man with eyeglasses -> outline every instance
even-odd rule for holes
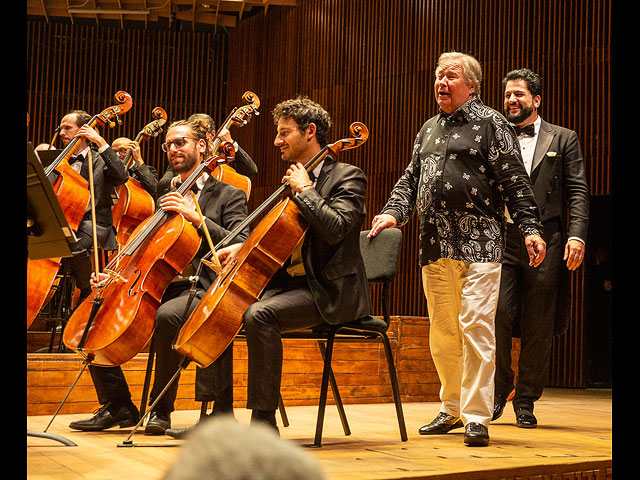
[[[247,217],[246,195],[242,190],[217,180],[205,172],[198,179],[189,194],[183,195],[176,191],[169,192],[159,199],[159,208],[180,214],[195,227],[200,235],[204,237],[206,228],[214,244],[220,241]],[[197,294],[190,300],[190,283],[178,281],[165,291],[162,302],[156,313],[153,341],[156,354],[156,368],[150,403],[154,401],[180,367],[182,356],[172,349],[174,337],[216,277],[215,272],[203,266],[196,284]],[[90,364],[89,368],[101,407],[93,417],[71,423],[70,428],[86,431],[101,431],[117,425],[122,427],[135,425],[139,419],[138,410],[131,400],[129,388],[120,367],[95,367]],[[198,168],[208,153],[207,130],[198,122],[180,120],[169,125],[164,146],[171,168],[185,179]],[[173,410],[178,386],[178,378],[158,401],[145,428],[145,434],[163,434],[171,425],[170,415]],[[204,240],[191,265],[197,270],[200,260],[209,250],[208,242]],[[248,236],[249,230],[247,226],[232,242],[243,243]],[[196,210],[196,200],[203,216]],[[221,357],[221,365],[228,359]]]
[[[112,143],[112,147],[120,159],[124,162],[128,152],[131,151],[131,155],[133,159],[132,165],[128,169],[129,176],[138,181],[147,192],[152,195],[156,194],[158,183],[158,174],[156,169],[151,165],[145,163],[142,157],[139,142],[130,139],[126,137],[118,137]]]
[[[211,150],[214,139],[219,136],[222,142],[228,142],[233,144],[235,149],[235,159],[229,164],[240,174],[250,178],[255,176],[258,170],[257,167],[249,155],[231,137],[229,130],[225,129],[216,132],[216,128],[215,123],[211,116],[203,113],[197,113],[192,115],[186,120],[199,123],[208,130],[207,140],[209,145],[209,149],[207,157],[212,153]],[[158,194],[163,195],[168,192],[177,188],[183,180],[185,178],[170,165],[165,173],[158,183]],[[169,145],[163,144],[163,151],[167,152]],[[186,140],[181,139],[177,139],[177,142],[181,143]]]

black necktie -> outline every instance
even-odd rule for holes
[[[522,127],[515,125],[514,126],[515,131],[517,135],[521,135],[522,134],[526,136],[535,136],[535,129],[534,124],[530,124],[523,127]]]

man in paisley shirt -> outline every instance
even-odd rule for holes
[[[465,426],[464,443],[470,446],[484,446],[489,444],[488,427],[492,417],[495,367],[495,313],[499,290],[505,226],[505,204],[524,238],[531,265],[537,267],[545,257],[546,245],[541,236],[542,230],[530,180],[524,168],[514,130],[501,114],[483,104],[479,97],[482,73],[479,62],[471,56],[456,52],[441,54],[435,73],[434,91],[439,113],[425,122],[415,140],[411,161],[394,187],[387,203],[373,221],[369,236],[376,236],[382,229],[402,225],[409,221],[415,208],[419,219],[419,258],[430,321],[430,349],[441,383],[441,410],[433,421],[419,429],[420,434],[443,434],[455,428]]]

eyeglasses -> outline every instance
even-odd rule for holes
[[[191,137],[179,137],[175,139],[175,140],[161,144],[161,148],[163,152],[168,152],[170,149],[173,144],[178,149],[182,147],[187,143],[186,139],[198,140],[198,139]]]

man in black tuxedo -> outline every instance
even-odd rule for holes
[[[218,243],[247,217],[246,195],[242,190],[219,181],[204,172],[198,179],[189,194],[184,196],[176,191],[170,192],[158,200],[160,208],[180,214],[195,227],[203,239],[201,246],[191,263],[197,272],[201,258],[211,250],[208,243],[204,238],[206,228],[214,244]],[[173,341],[180,328],[216,277],[215,271],[203,266],[197,281],[195,298],[190,299],[190,283],[181,283],[168,287],[156,314],[153,340],[156,353],[156,366],[154,382],[150,397],[152,404],[180,367],[182,356],[172,349]],[[99,431],[118,425],[122,427],[135,425],[139,418],[137,409],[132,402],[127,383],[120,367],[99,367],[90,365],[89,369],[102,407],[93,417],[71,423],[70,428],[87,431]],[[196,123],[183,120],[171,123],[167,131],[166,140],[162,147],[172,168],[184,181],[196,170],[208,153],[207,130]],[[145,428],[146,434],[161,434],[171,426],[170,415],[173,410],[178,386],[177,378],[157,404]],[[248,237],[248,226],[231,241],[242,242]],[[198,202],[202,215],[202,219],[197,211],[194,201]],[[190,194],[195,189],[194,197]]]
[[[282,333],[310,328],[324,323],[335,324],[348,322],[369,315],[371,311],[369,288],[359,247],[360,228],[365,217],[366,176],[361,169],[347,163],[339,162],[329,156],[309,174],[304,167],[327,143],[327,135],[332,122],[329,115],[321,106],[305,97],[300,97],[279,103],[273,111],[273,117],[278,129],[274,143],[281,151],[282,160],[290,164],[282,182],[288,181],[294,194],[293,201],[309,224],[298,255],[296,249],[284,266],[273,277],[260,300],[250,306],[243,315],[248,351],[248,383],[247,408],[252,410],[252,422],[263,422],[276,428],[275,412],[278,406],[282,369]],[[231,259],[240,246],[230,246],[218,251],[218,257],[223,264]]]
[[[73,156],[69,160],[71,167],[87,180],[89,179],[89,158],[94,158],[92,163],[95,201],[96,232],[98,245],[105,250],[117,250],[116,232],[113,223],[111,194],[115,188],[127,181],[128,175],[126,169],[112,148],[96,130],[88,125],[92,117],[84,110],[72,110],[63,117],[60,124],[59,138],[65,148],[76,137],[80,138]],[[88,207],[76,233],[78,241],[70,246],[73,255],[69,260],[76,287],[81,291],[77,305],[91,293],[90,279],[92,268],[90,251],[93,247],[92,211]]]
[[[126,137],[118,137],[112,143],[112,147],[120,159],[124,162],[128,152],[131,151],[133,161],[131,165],[128,169],[129,176],[138,181],[149,194],[155,195],[158,187],[158,173],[154,167],[144,162],[141,154],[139,142],[130,139]]]
[[[542,78],[527,68],[509,72],[503,80],[505,117],[513,124],[517,134],[524,163],[532,182],[535,197],[544,227],[543,238],[547,244],[546,260],[536,269],[530,267],[523,242],[513,223],[507,223],[506,247],[501,276],[500,292],[496,316],[497,363],[493,420],[501,416],[507,400],[514,387],[514,374],[511,368],[512,337],[521,337],[521,350],[518,363],[518,375],[513,402],[517,427],[536,428],[537,420],[533,413],[534,403],[542,394],[546,381],[553,335],[562,334],[566,330],[569,312],[569,272],[578,268],[583,261],[588,227],[589,205],[589,189],[585,174],[582,154],[577,135],[574,131],[548,123],[537,114],[541,104]]]

